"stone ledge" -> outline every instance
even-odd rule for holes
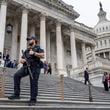
[[[39,99],[38,103],[54,103],[58,104],[56,103],[65,104],[63,103],[68,104],[79,104],[92,105],[105,105],[110,106],[110,102],[92,102],[84,101],[86,102],[82,101],[69,101],[63,100],[65,101],[57,100],[52,100],[42,99],[44,100]],[[8,102],[15,103],[13,102],[18,103],[27,103],[29,99],[30,98],[25,99],[15,100],[9,100],[6,98],[0,98],[0,102]]]

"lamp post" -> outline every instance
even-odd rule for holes
[[[92,102],[93,102],[93,99],[91,90],[91,86],[90,79],[88,84],[89,92],[89,101]]]
[[[89,76],[88,86],[89,94],[89,102],[93,102],[93,100],[91,88],[90,75]],[[89,68],[89,63],[87,63],[87,64]],[[87,73],[90,74],[90,72]]]
[[[6,25],[6,31],[8,34],[12,33],[13,27],[10,23]]]

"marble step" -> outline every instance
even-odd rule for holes
[[[64,97],[64,100],[71,101],[85,101],[83,102],[89,101],[89,97],[85,98],[82,98],[78,97],[80,98],[76,97],[78,98],[74,97]],[[39,100],[43,99],[41,100],[54,100],[52,101],[57,100],[61,100],[61,96],[57,97],[53,96],[54,97],[50,96],[38,96],[37,100],[38,99]],[[96,102],[110,102],[110,99],[106,99],[98,98],[100,99],[94,98],[93,97],[93,101]],[[30,96],[21,95],[21,99],[31,98],[30,97]],[[7,94],[7,96],[8,96],[8,95]]]
[[[54,95],[52,96],[56,95],[60,95],[62,93],[59,91],[47,91],[39,90],[39,94],[44,95],[51,95],[49,96]],[[81,97],[87,97],[90,95],[88,93],[84,94],[74,93],[75,92],[72,93],[68,92],[64,92],[64,95],[67,96]],[[97,94],[99,95],[95,94],[92,94],[93,97],[101,98],[99,97],[104,98],[110,98],[110,96],[108,96]],[[8,94],[9,94],[13,93],[13,89],[7,88],[6,90],[5,88],[5,93]],[[21,94],[29,95],[30,93],[30,91],[28,90],[21,90]]]
[[[28,106],[28,100],[30,99],[20,100],[15,100],[13,101],[5,99],[0,99],[0,110],[109,110],[110,108],[110,103],[98,102],[94,102],[88,103],[90,102],[85,102],[79,101],[81,102],[73,101],[61,101],[53,100],[55,101],[49,100],[38,100],[38,103],[37,101],[36,106]]]

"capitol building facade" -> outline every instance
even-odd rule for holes
[[[110,61],[110,22],[106,17],[106,12],[104,11],[102,7],[100,7],[100,12],[98,13],[99,21],[95,27],[94,28],[95,33],[97,34],[96,43],[96,52],[97,56],[98,56],[105,59],[109,59]]]
[[[99,74],[102,70],[102,72],[106,70],[109,71],[108,67],[107,66],[108,64],[103,63],[105,59],[109,64],[110,54],[110,41],[109,37],[110,33],[110,23],[106,18],[106,13],[103,9],[101,5],[100,7],[100,11],[98,15],[100,19],[99,20],[98,24],[96,25],[94,29],[83,24],[75,21],[79,16],[79,13],[74,10],[74,7],[65,3],[61,0],[1,0],[0,9],[0,52],[6,54],[6,53],[10,54],[11,60],[15,60],[13,59],[19,60],[21,53],[22,48],[23,50],[27,48],[27,44],[26,39],[29,36],[37,36],[37,37],[39,41],[39,45],[44,49],[45,53],[45,59],[43,60],[47,60],[50,64],[51,62],[53,74],[64,74],[65,76],[69,76],[73,78],[78,78],[76,77],[82,76],[83,70],[87,67],[91,70],[93,74]],[[104,67],[106,68],[101,68]]]
[[[99,19],[98,23],[94,26],[93,30],[94,32],[97,36],[95,39],[95,43],[96,43],[95,49],[96,61],[94,62],[94,66],[92,67],[93,69],[91,70],[95,70],[92,72],[96,74],[92,75],[93,77],[93,82],[95,82],[96,80],[96,82],[100,80],[101,83],[102,79],[102,77],[101,79],[103,73],[105,72],[109,72],[107,73],[110,74],[110,66],[109,68],[110,62],[110,22],[106,17],[106,13],[103,8],[101,3],[99,4],[100,6],[99,13],[97,14],[99,18]],[[87,53],[86,55],[88,56],[86,56],[88,60],[88,62],[89,62],[93,61],[91,59],[91,53],[90,48],[87,48]]]

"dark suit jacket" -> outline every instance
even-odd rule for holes
[[[87,80],[89,80],[89,75],[88,71],[85,70],[84,73],[84,78]]]

